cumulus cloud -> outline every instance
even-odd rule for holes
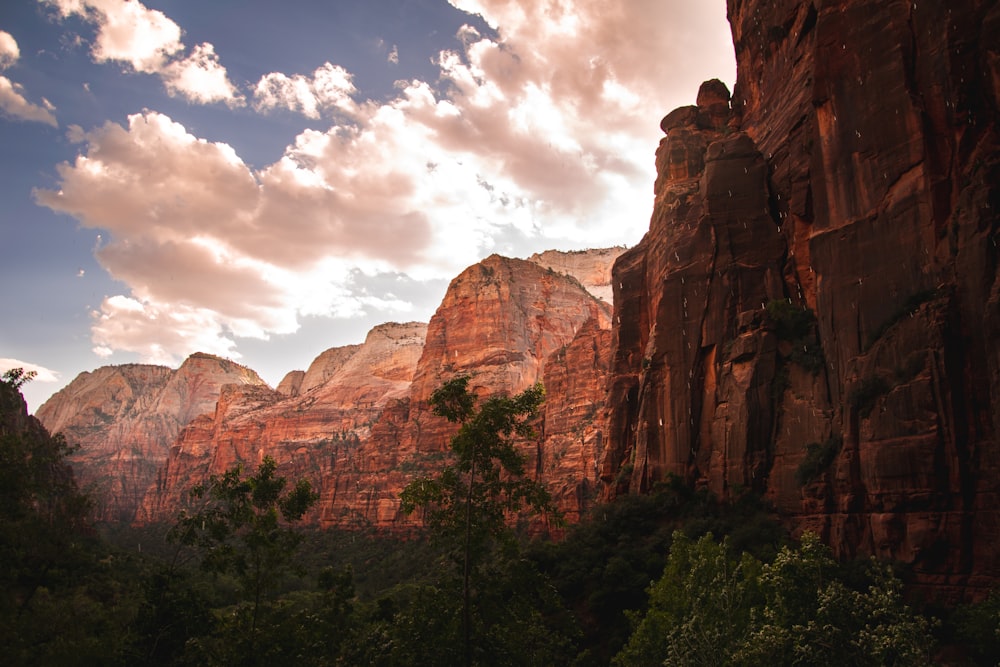
[[[156,363],[176,360],[198,349],[236,357],[234,337],[259,337],[295,331],[299,315],[353,316],[374,305],[405,311],[407,304],[396,301],[385,303],[351,291],[352,273],[360,268],[371,274],[395,265],[420,266],[432,234],[427,219],[404,202],[414,190],[401,184],[401,176],[375,180],[370,172],[353,178],[346,164],[328,180],[301,164],[320,149],[303,136],[290,156],[259,172],[251,171],[228,145],[201,140],[163,114],[147,112],[130,116],[127,128],[111,122],[89,133],[71,127],[69,138],[85,144],[75,162],[59,165],[60,190],[36,190],[36,202],[77,218],[84,226],[106,230],[108,236],[95,250],[96,257],[112,276],[130,286],[130,293],[106,298],[94,314],[93,337],[98,353],[129,349]]]
[[[5,69],[16,63],[20,56],[18,44],[12,35],[6,31],[0,30],[0,70]]]
[[[45,383],[52,383],[60,381],[60,373],[39,365],[23,361],[13,358],[0,358],[0,373],[4,373],[15,368],[20,368],[27,372],[35,372],[36,374],[33,381]]]
[[[222,102],[234,107],[242,103],[242,97],[233,84],[229,81],[226,69],[221,65],[212,45],[207,42],[195,47],[190,55],[183,59],[174,61],[163,67],[161,73],[169,94],[182,96],[193,102],[204,104]]]
[[[5,115],[17,119],[44,123],[54,127],[59,126],[54,113],[54,106],[43,98],[42,105],[37,105],[25,99],[23,87],[4,76],[0,75],[0,109]]]
[[[76,14],[97,26],[97,35],[91,47],[91,55],[95,62],[118,62],[126,65],[136,72],[160,75],[170,95],[180,96],[196,103],[223,102],[232,106],[240,104],[242,99],[234,85],[229,81],[226,69],[220,63],[212,45],[207,43],[196,46],[186,57],[181,28],[161,11],[150,9],[137,0],[40,0],[56,8],[63,18]]]
[[[30,102],[25,96],[23,86],[11,80],[5,76],[0,75],[0,113],[14,119],[45,123],[54,127],[59,126],[54,114],[55,108],[47,99],[43,98],[41,105]],[[20,54],[19,46],[14,38],[10,33],[0,30],[0,70],[8,69],[18,61]]]
[[[482,15],[497,31],[492,39],[467,26],[458,33],[457,47],[438,54],[439,80],[399,82],[397,97],[386,102],[360,101],[349,71],[327,62],[310,75],[271,73],[261,78],[252,91],[253,106],[262,112],[283,109],[330,122],[328,129],[303,131],[272,165],[252,170],[230,146],[200,139],[166,116],[151,111],[131,116],[126,127],[112,123],[88,132],[70,132],[83,146],[76,161],[59,166],[60,189],[37,191],[37,202],[109,234],[95,254],[106,269],[129,286],[129,293],[108,298],[94,314],[94,340],[97,351],[132,350],[151,360],[179,359],[197,348],[237,357],[237,338],[293,331],[302,315],[350,316],[372,308],[407,309],[406,301],[360,289],[360,278],[400,272],[415,280],[445,280],[492,251],[521,254],[550,247],[574,247],[585,237],[591,246],[636,242],[646,229],[652,205],[653,158],[660,116],[675,107],[692,102],[702,78],[734,75],[731,44],[702,4],[681,0],[577,1],[451,0],[456,7]]]
[[[357,91],[353,83],[351,74],[344,68],[327,62],[316,70],[311,77],[298,74],[290,76],[280,73],[268,73],[259,80],[254,89],[255,108],[263,112],[279,108],[301,113],[309,118],[318,119],[323,111],[337,111],[345,114],[352,115],[357,112],[357,106],[352,97]]]

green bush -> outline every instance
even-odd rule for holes
[[[768,302],[765,307],[767,312],[775,326],[775,331],[779,339],[789,341],[797,341],[805,338],[810,335],[816,320],[812,310],[792,304],[789,299],[775,299]]]
[[[806,457],[800,464],[796,472],[796,481],[801,485],[805,485],[814,479],[831,465],[840,451],[842,444],[842,438],[838,435],[832,435],[822,443],[809,443],[806,447]]]

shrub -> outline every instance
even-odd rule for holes
[[[796,472],[796,480],[801,485],[805,485],[813,480],[830,466],[840,451],[842,444],[842,438],[838,435],[832,435],[822,443],[809,443],[806,447],[806,456],[800,464]]]

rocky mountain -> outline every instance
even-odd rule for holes
[[[797,530],[816,530],[843,557],[869,554],[906,563],[918,588],[943,599],[982,594],[1000,575],[997,502],[1000,405],[1000,281],[998,275],[1000,172],[997,113],[1000,108],[1000,8],[994,2],[896,3],[728,0],[739,71],[733,98],[719,81],[703,84],[695,106],[678,109],[663,118],[651,230],[614,268],[615,316],[607,457],[602,468],[608,494],[639,492],[672,474],[726,497],[750,488],[764,493]]]
[[[80,487],[91,491],[97,505],[97,517],[102,520],[130,521],[182,428],[202,413],[214,411],[222,387],[230,384],[266,386],[254,371],[227,360],[201,353],[190,356],[177,370],[157,366],[133,364],[100,368],[92,372],[84,372],[40,406],[35,415],[50,433],[63,433],[69,443],[80,447],[71,458]]]
[[[528,260],[549,269],[572,276],[578,280],[589,292],[607,303],[612,305],[613,293],[611,282],[612,278],[612,269],[614,262],[627,248],[623,245],[610,248],[566,252],[551,250],[531,255]]]
[[[398,513],[398,493],[417,473],[433,473],[443,462],[454,426],[429,413],[426,402],[433,390],[457,374],[470,373],[479,393],[518,392],[541,380],[553,388],[545,409],[543,438],[523,446],[538,476],[548,483],[567,516],[575,517],[595,499],[600,441],[599,419],[610,346],[610,308],[587,292],[576,279],[527,262],[493,255],[455,278],[430,324],[386,324],[372,330],[364,344],[327,350],[316,359],[294,390],[274,391],[260,387],[224,387],[214,412],[195,419],[178,437],[136,517],[142,522],[172,519],[184,505],[189,487],[240,462],[255,466],[266,454],[275,457],[283,474],[310,478],[321,497],[313,519],[323,525],[372,525],[399,530],[412,524]]]
[[[190,485],[241,460],[251,465],[270,453],[286,474],[311,478],[322,495],[314,520],[323,525],[409,527],[398,511],[398,492],[413,476],[441,465],[453,427],[429,412],[426,399],[445,379],[471,372],[476,392],[518,392],[541,379],[548,393],[537,439],[522,445],[537,478],[549,485],[570,521],[601,497],[644,492],[672,475],[728,499],[751,489],[765,496],[795,531],[815,530],[843,557],[870,555],[902,562],[917,592],[945,600],[980,597],[1000,579],[998,496],[1000,492],[1000,283],[997,245],[1000,240],[1000,8],[995,2],[727,1],[739,69],[733,94],[718,80],[703,84],[693,105],[672,111],[662,119],[650,230],[636,247],[607,250],[604,256],[542,253],[527,261],[492,256],[456,277],[430,323],[376,327],[364,344],[327,351],[305,371],[290,372],[275,391],[255,381],[220,388],[192,409],[152,409],[175,376],[160,368],[100,369],[38,412],[47,427],[83,444],[77,460],[108,490],[105,515],[149,521],[173,517]],[[612,286],[614,308],[593,296]]]

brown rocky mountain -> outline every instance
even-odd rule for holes
[[[370,525],[398,529],[412,524],[398,513],[398,493],[418,473],[432,473],[441,465],[453,427],[429,413],[425,401],[442,382],[460,373],[471,373],[478,392],[518,392],[543,379],[553,390],[545,408],[544,437],[524,447],[538,476],[549,484],[565,514],[573,519],[595,499],[600,444],[599,422],[610,344],[610,309],[573,279],[530,262],[493,255],[455,278],[430,324],[386,324],[372,330],[364,344],[328,350],[318,357],[299,383],[299,389],[280,392],[258,387],[225,387],[214,412],[197,418],[180,434],[136,518],[141,522],[171,519],[184,506],[187,488],[239,462],[254,465],[266,454],[275,457],[283,474],[311,479],[321,498],[313,519],[324,525]]]
[[[530,262],[492,256],[457,276],[422,338],[418,325],[385,325],[361,345],[324,352],[308,370],[290,373],[275,391],[261,385],[225,387],[174,439],[147,451],[135,434],[160,432],[121,405],[145,414],[168,379],[151,370],[147,393],[103,368],[110,384],[76,406],[48,407],[51,431],[78,428],[80,461],[111,480],[107,516],[124,516],[139,503],[141,476],[153,480],[137,513],[141,522],[171,517],[184,501],[184,489],[233,463],[274,455],[285,474],[309,476],[322,494],[315,520],[324,525],[409,526],[398,510],[397,492],[415,475],[436,468],[445,456],[451,427],[428,413],[426,399],[443,380],[470,372],[477,392],[516,392],[542,379],[548,395],[537,441],[523,444],[535,475],[550,486],[570,520],[602,494],[643,493],[671,475],[727,498],[751,489],[763,494],[795,531],[815,530],[844,558],[869,554],[902,562],[919,591],[942,599],[977,598],[1000,579],[998,495],[1000,489],[1000,282],[997,244],[1000,239],[1000,5],[982,0],[957,3],[778,0],[728,0],[739,74],[733,95],[718,81],[704,83],[694,105],[670,112],[660,124],[666,134],[657,151],[654,209],[647,236],[617,258],[610,282],[589,259],[540,254]],[[612,284],[615,314],[583,288]]]
[[[613,299],[612,278],[612,269],[614,262],[627,248],[623,245],[610,248],[566,252],[551,250],[531,255],[528,260],[544,267],[575,277],[588,291],[611,305]]]
[[[1000,576],[998,520],[1000,387],[1000,281],[998,277],[1000,174],[997,113],[1000,108],[1000,6],[990,2],[898,3],[728,0],[739,71],[732,105],[724,85],[709,81],[699,92],[697,105],[667,114],[657,158],[656,201],[648,235],[615,265],[616,308],[607,457],[602,467],[609,494],[640,491],[672,474],[727,497],[750,487],[764,493],[797,530],[814,529],[844,557],[869,554],[906,563],[924,592],[947,598],[980,594]]]
[[[97,517],[103,520],[130,521],[182,428],[199,415],[214,410],[222,387],[231,384],[263,386],[264,382],[252,371],[231,361],[201,353],[190,356],[176,371],[165,367],[135,364],[105,367],[78,375],[70,384],[55,394],[36,411],[36,416],[50,433],[62,433],[70,444],[78,445],[79,449],[71,458],[80,486],[90,490],[97,504]]]

